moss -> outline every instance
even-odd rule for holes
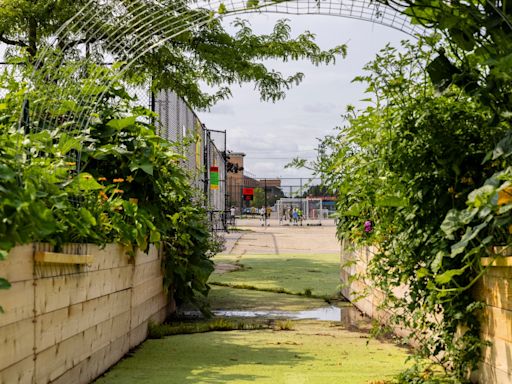
[[[373,340],[368,341],[364,334],[348,331],[334,324],[314,322],[294,322],[294,330],[276,332],[271,330],[219,332],[173,336],[158,340],[149,340],[139,349],[135,355],[124,360],[103,377],[98,380],[97,384],[142,384],[146,383],[157,384],[246,383],[277,384],[282,383],[335,384],[365,384],[372,381],[379,382],[390,379],[404,367],[405,351],[393,345]]]

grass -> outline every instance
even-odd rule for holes
[[[243,255],[242,257],[229,255],[219,255],[214,258],[215,263],[229,263],[234,264],[243,263],[244,269],[228,273],[214,273],[209,280],[211,284],[242,289],[259,290],[268,292],[283,293],[326,299],[338,297],[338,293],[336,289],[339,285],[339,255],[334,254],[298,255],[289,254],[285,255]]]
[[[295,329],[294,322],[290,320],[277,320],[274,325],[274,329],[279,330],[293,330]]]
[[[240,289],[232,289],[228,287],[213,285],[208,297],[209,304],[212,310],[243,310],[266,311],[280,310],[283,311],[301,311],[319,308],[326,305],[323,299],[310,298],[303,296],[288,295],[279,293],[254,290]],[[347,303],[338,303],[338,305],[350,305]]]
[[[322,299],[324,302],[331,303],[331,301],[338,299],[340,297],[337,295],[314,295],[311,288],[307,288],[302,292],[298,292],[290,291],[284,288],[278,287],[275,288],[271,287],[259,287],[251,285],[245,284],[228,283],[218,282],[210,282],[210,284],[214,286],[226,287],[234,289],[249,290],[263,292],[268,292],[282,294],[298,296],[302,296],[311,298]]]
[[[218,332],[173,336],[158,340],[149,340],[138,349],[134,356],[125,359],[103,377],[97,380],[96,384],[175,384],[229,383],[238,384],[246,383],[271,384],[364,384],[390,379],[404,367],[405,351],[390,344],[382,343],[376,340],[368,340],[364,334],[346,331],[342,327],[316,322],[294,322],[293,329],[285,332],[269,330]]]

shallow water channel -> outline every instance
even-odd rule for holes
[[[347,324],[352,324],[368,319],[358,310],[352,306],[336,307],[338,306],[328,306],[309,310],[297,311],[262,310],[214,310],[212,311],[215,316],[224,317],[247,318],[258,318],[281,319],[303,320],[334,321],[341,322]],[[181,314],[187,317],[193,317],[200,316],[200,312],[190,311],[186,311]]]
[[[270,311],[252,311],[244,310],[240,311],[234,310],[214,310],[213,312],[215,316],[230,317],[247,317],[251,318],[255,317],[274,318],[301,319],[307,319],[329,321],[341,321],[342,310],[350,310],[350,307],[345,308],[341,308],[333,306],[319,308],[311,310],[299,311],[294,312],[290,311],[280,311],[276,310]]]

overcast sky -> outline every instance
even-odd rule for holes
[[[340,116],[348,104],[363,105],[358,101],[364,98],[364,87],[360,84],[350,83],[354,77],[363,73],[362,68],[388,41],[398,47],[400,40],[410,38],[402,32],[370,22],[338,17],[317,15],[301,16],[255,13],[240,16],[250,21],[252,27],[256,33],[270,33],[277,19],[285,18],[291,21],[293,35],[295,36],[306,30],[316,33],[318,43],[324,50],[343,43],[348,45],[348,53],[345,59],[340,58],[335,65],[317,67],[307,62],[273,62],[272,67],[286,75],[301,71],[306,75],[303,82],[288,92],[286,99],[275,103],[260,101],[258,92],[250,85],[232,88],[233,97],[216,105],[210,112],[198,112],[199,116],[209,129],[226,130],[228,150],[246,153],[245,166],[247,171],[259,178],[288,177],[307,177],[311,174],[308,170],[285,169],[284,166],[296,157],[313,159],[319,138],[332,133],[334,128],[342,124]],[[230,24],[234,21],[234,17],[226,17],[223,22],[227,30],[233,30]]]
[[[310,173],[306,170],[284,169],[284,165],[297,156],[310,159],[314,157],[319,138],[332,133],[335,127],[341,125],[341,116],[347,104],[362,105],[359,101],[364,98],[364,87],[350,82],[356,76],[362,73],[362,68],[388,41],[397,47],[400,41],[410,36],[390,28],[363,21],[337,17],[316,15],[306,16],[251,14],[242,17],[249,20],[255,32],[262,33],[270,33],[275,21],[281,18],[291,19],[294,36],[306,30],[316,33],[318,44],[325,49],[344,43],[349,47],[346,59],[339,59],[336,65],[316,67],[306,62],[296,62],[278,63],[272,67],[285,74],[291,74],[299,71],[305,73],[305,79],[301,84],[288,92],[286,99],[274,104],[270,102],[260,102],[259,95],[251,85],[233,88],[233,98],[219,103],[209,112],[200,112],[199,116],[209,129],[227,130],[228,150],[246,153],[245,168],[257,177],[308,177]],[[227,29],[234,18],[226,18],[224,22]]]

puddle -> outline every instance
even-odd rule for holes
[[[268,318],[278,318],[295,319],[299,320],[306,319],[325,321],[341,321],[345,322],[355,316],[361,317],[361,313],[352,307],[347,307],[341,308],[334,306],[328,306],[311,310],[299,311],[251,311],[243,310],[245,311],[229,310],[214,310],[213,312],[216,316],[231,317],[242,317],[255,318],[259,317]]]

